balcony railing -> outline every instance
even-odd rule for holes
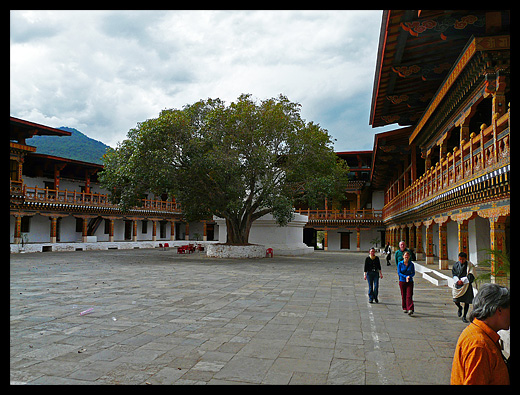
[[[90,193],[64,190],[33,187],[29,187],[19,182],[11,182],[11,195],[19,195],[24,201],[57,204],[70,205],[77,205],[104,208],[119,208],[119,206],[110,202],[108,195],[104,194]],[[157,200],[143,199],[143,205],[134,209],[167,212],[181,212],[180,205],[176,202]]]
[[[309,216],[309,221],[318,221],[316,220],[328,221],[349,220],[353,221],[376,220],[382,220],[382,210],[365,209],[357,210],[324,210],[298,209],[298,214],[305,215]]]
[[[387,219],[420,205],[442,194],[460,186],[479,177],[499,169],[510,163],[509,111],[488,126],[482,124],[480,134],[471,133],[469,141],[463,143],[461,147],[456,147],[445,157],[386,204],[383,210],[383,217]]]

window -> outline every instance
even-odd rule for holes
[[[83,231],[83,219],[81,218],[76,218],[76,222],[75,231],[78,232],[82,233]]]
[[[30,231],[30,223],[31,217],[29,216],[23,216],[21,219],[21,232],[24,233],[29,233]]]
[[[160,238],[162,239],[166,238],[166,226],[167,222],[165,221],[161,221],[159,222],[160,226]]]
[[[18,167],[19,165],[17,161],[11,160],[10,161],[10,179],[14,181],[19,181],[18,176],[19,175],[18,171]]]
[[[142,222],[141,220],[142,226],[142,234],[146,234],[147,232],[147,226],[148,222],[147,220],[143,220]]]

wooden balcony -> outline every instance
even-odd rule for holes
[[[319,223],[331,225],[336,224],[344,224],[367,223],[382,224],[383,212],[382,210],[365,209],[359,210],[329,210],[325,209],[321,210],[301,209],[297,209],[298,214],[305,215],[309,217],[309,223]]]
[[[110,202],[108,195],[102,194],[53,189],[34,187],[28,187],[24,184],[11,181],[11,196],[15,196],[19,199],[21,198],[23,202],[34,202],[59,205],[63,208],[65,206],[82,206],[92,208],[108,208],[119,209],[119,206]],[[145,210],[169,213],[181,213],[180,205],[176,202],[144,199],[141,207],[135,207],[136,210]]]
[[[437,163],[385,205],[383,209],[383,217],[385,221],[403,214],[412,209],[417,209],[434,201],[445,194],[457,191],[461,191],[471,186],[472,182],[478,181],[480,177],[485,177],[490,174],[503,174],[502,170],[508,166],[510,161],[509,111],[488,126],[482,124],[480,134],[471,133],[469,141],[463,143],[461,147],[456,147]]]

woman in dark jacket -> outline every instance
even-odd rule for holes
[[[371,248],[369,251],[369,256],[366,258],[364,266],[364,279],[368,280],[369,290],[368,294],[369,298],[369,303],[378,302],[378,290],[379,278],[383,278],[381,266],[379,258],[375,254],[375,249]]]

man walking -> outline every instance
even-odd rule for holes
[[[411,257],[411,252],[407,247],[406,249],[406,244],[403,240],[399,242],[399,249],[397,249],[395,255],[395,261],[397,266],[398,262],[403,261],[403,258],[404,252],[409,252]]]

